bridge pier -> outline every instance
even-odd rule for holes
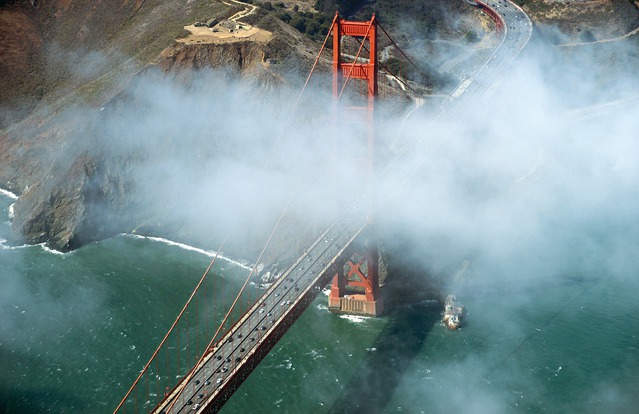
[[[344,262],[338,266],[338,271],[332,278],[331,290],[328,299],[330,311],[334,313],[350,314],[379,317],[383,312],[383,301],[379,291],[379,262],[380,258],[377,244],[368,239],[364,244],[364,252],[354,252],[347,256]]]

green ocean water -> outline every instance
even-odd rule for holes
[[[441,310],[432,300],[409,301],[377,319],[350,319],[329,314],[324,295],[318,298],[223,408],[225,413],[340,413],[344,412],[391,413],[564,413],[639,412],[639,312],[637,268],[628,268],[614,275],[577,273],[536,284],[483,284],[464,292],[463,300],[469,312],[467,323],[461,331],[449,331],[439,322]],[[11,247],[3,241],[0,256],[0,411],[4,413],[111,413],[176,316],[211,258],[206,255],[162,242],[122,235],[62,255],[38,246]],[[230,293],[242,283],[246,270],[225,262],[215,269],[215,277],[225,283],[216,300],[219,314],[232,300]],[[0,241],[9,238],[8,209],[13,199],[0,194]]]

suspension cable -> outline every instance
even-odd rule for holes
[[[380,61],[378,61],[378,64],[387,72],[392,76],[400,83],[412,91],[413,93],[422,97],[426,96],[424,95],[412,87],[411,86],[408,82],[404,81],[401,77],[393,72],[385,65]],[[359,38],[354,38],[362,45],[363,45],[365,51],[371,53],[368,49],[364,44]]]
[[[206,347],[207,352],[203,352],[203,353],[188,374],[182,381],[186,385],[192,378],[195,374],[196,369],[201,363],[213,345],[216,338],[234,309],[244,291],[255,272],[262,258],[265,253],[289,208],[295,194],[303,182],[304,177],[300,177],[300,181],[296,186],[285,206],[269,236],[254,265],[248,275],[243,285],[216,331]],[[171,404],[167,407],[166,412],[170,412],[187,386],[185,386],[180,389],[178,393],[174,398]]]
[[[384,33],[386,36],[391,42],[400,52],[404,57],[407,60],[419,71],[421,72],[421,70],[404,52],[390,36],[386,31],[381,25],[382,24],[378,24],[378,25]],[[423,71],[421,75],[424,75]]]
[[[209,264],[189,298],[151,357],[114,411],[115,414],[120,410],[152,363],[155,359],[163,347],[181,319],[220,254],[230,235],[235,228],[236,221],[231,226],[215,255]],[[294,195],[298,190],[303,181],[303,177],[300,177],[300,181],[291,195],[257,260],[256,264],[251,270],[241,289],[224,318],[212,337],[208,345],[203,351],[197,362],[183,381],[188,382],[195,372],[195,367],[199,366],[202,361],[207,354],[235,307],[238,301],[256,270],[259,263],[264,255],[281,223],[289,207]],[[330,30],[326,36],[302,89],[291,111],[292,115],[296,112],[304,92],[317,66],[331,34]],[[177,395],[168,410],[170,410],[181,395],[184,388],[182,388]],[[362,49],[361,45],[357,55],[351,67],[351,73]],[[340,92],[341,96],[350,77],[350,72]],[[340,16],[336,13],[331,27]],[[366,35],[368,34],[372,25],[372,21],[368,28]],[[167,358],[168,369],[170,369],[170,365]]]
[[[294,116],[297,110],[300,101],[311,78],[318,63],[322,53],[331,34],[331,31],[329,30],[326,36],[318,54],[307,77],[305,82],[294,104],[291,112],[291,116]],[[339,17],[338,13],[336,13],[330,27],[333,27],[336,21]]]
[[[146,364],[126,394],[114,411],[114,414],[116,414],[123,405],[144,374],[145,374],[152,362],[159,352],[176,326],[203,282],[220,254],[230,234],[234,227],[231,227],[227,233],[218,250],[206,269],[186,303],[169,329],[148,362]]]

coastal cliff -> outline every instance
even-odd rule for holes
[[[200,243],[214,249],[211,227],[192,222],[187,216],[212,212],[203,212],[204,199],[197,189],[212,185],[208,170],[219,161],[215,156],[246,152],[241,145],[252,146],[251,164],[258,165],[266,151],[252,142],[232,142],[233,132],[207,119],[207,113],[191,121],[192,132],[184,135],[177,122],[170,121],[200,108],[192,102],[207,100],[249,121],[254,114],[243,113],[237,97],[224,94],[230,84],[242,81],[243,98],[251,104],[286,92],[284,86],[292,83],[297,91],[319,48],[319,43],[285,22],[287,13],[309,24],[319,22],[310,2],[283,4],[282,9],[273,11],[270,3],[253,6],[236,2],[182,2],[113,0],[89,2],[67,0],[48,2],[16,1],[0,3],[0,49],[2,53],[0,85],[0,186],[18,195],[12,224],[17,242],[44,243],[63,252],[124,231],[151,234]],[[434,1],[440,17],[434,27],[419,35],[436,37],[444,34],[471,41],[486,30],[472,27],[473,7],[456,4],[454,18],[466,12],[464,23],[446,24],[444,9],[448,2]],[[210,39],[184,29],[197,22],[222,21],[239,16],[264,32],[247,32],[246,37]],[[616,14],[617,29],[603,33],[623,33],[637,22],[636,8],[614,1],[600,1],[597,6]],[[170,105],[162,91],[167,79],[179,86],[176,93],[193,95],[184,107],[160,107],[162,129],[156,131],[150,114],[161,104]],[[541,24],[557,21],[545,2],[529,1],[523,7]],[[399,6],[412,10],[413,3],[379,1],[375,4],[352,2],[355,11],[359,6],[367,13],[377,7],[391,16]],[[296,250],[305,244],[292,239],[306,237],[293,229],[284,232]],[[253,125],[270,140],[275,126]],[[257,252],[262,239],[250,248],[238,240],[237,250]],[[243,206],[259,204],[248,197],[235,201]],[[246,224],[255,231],[266,233],[256,221]],[[173,163],[181,163],[183,175],[176,175]],[[153,185],[162,180],[171,184],[163,189]],[[589,24],[570,29],[583,34]],[[254,106],[253,110],[269,116],[267,109]],[[572,8],[563,8],[562,17],[574,12]],[[409,35],[401,32],[397,37],[406,41]],[[162,157],[168,153],[178,156],[172,160]],[[419,5],[428,12],[427,0]],[[186,199],[193,200],[186,209],[183,205]]]
[[[126,148],[117,139],[125,139],[125,133],[104,130],[114,127],[113,119],[121,117],[134,106],[144,111],[144,103],[135,102],[135,90],[144,78],[171,78],[185,86],[196,77],[192,74],[200,69],[224,68],[227,79],[249,77],[258,80],[252,84],[257,90],[267,84],[269,89],[283,81],[264,64],[269,53],[268,42],[247,41],[215,44],[186,44],[167,39],[168,47],[157,42],[154,55],[145,50],[135,61],[117,55],[111,62],[110,55],[115,47],[99,35],[97,17],[111,6],[119,11],[119,18],[109,23],[115,27],[102,34],[132,38],[142,36],[134,29],[125,35],[126,20],[145,17],[146,21],[138,24],[146,26],[177,11],[168,6],[126,2],[98,2],[90,7],[84,2],[66,1],[56,5],[19,2],[3,6],[0,15],[8,25],[3,29],[4,53],[13,59],[2,61],[3,107],[12,109],[3,111],[4,129],[0,131],[0,186],[20,195],[15,205],[12,225],[17,239],[27,243],[46,243],[52,248],[64,251],[119,233],[135,231],[166,235],[175,232],[179,224],[166,219],[166,208],[152,209],[153,202],[140,189],[146,184],[140,179],[139,164],[150,161],[155,143],[138,141],[135,145]],[[68,56],[71,38],[76,39],[83,53],[78,52],[76,64],[88,67],[75,68],[61,56],[42,66],[45,54],[53,52]],[[216,3],[215,8],[199,12],[203,17],[212,13],[221,19],[237,9]],[[79,31],[69,23],[84,20],[86,28]],[[176,38],[185,33],[178,22],[173,31]],[[181,19],[187,24],[188,11]],[[178,148],[180,140],[176,140],[172,145]],[[55,72],[47,78],[49,69]],[[145,64],[146,56],[153,58]],[[143,41],[141,47],[149,48]]]

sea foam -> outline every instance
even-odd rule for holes
[[[4,239],[0,239],[0,249],[7,250],[15,250],[29,247],[30,246],[26,244],[20,245],[16,245],[18,246],[7,244],[7,241],[9,240]]]
[[[185,250],[192,251],[205,255],[209,257],[216,257],[217,252],[213,251],[209,251],[182,243],[177,242],[163,238],[159,237],[149,236],[144,236],[133,234],[127,234],[128,236],[141,239],[145,239],[154,241],[181,248]],[[217,257],[222,260],[239,267],[248,270],[252,270],[253,267],[239,261],[224,256],[220,253]]]
[[[0,188],[0,194],[8,197],[15,200],[16,199],[19,197],[15,194],[7,190]]]
[[[53,249],[49,248],[45,243],[41,243],[37,245],[39,246],[46,252],[58,255],[64,255],[67,253]]]

